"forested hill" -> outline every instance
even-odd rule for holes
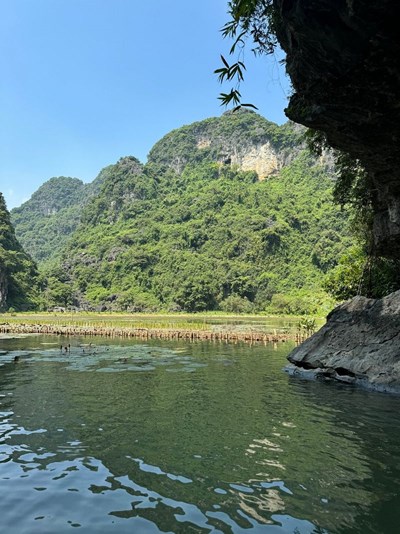
[[[83,208],[90,199],[98,194],[102,185],[108,176],[109,168],[105,167],[93,182],[85,184],[77,178],[63,177],[54,177],[46,182],[21,206],[11,211],[11,221],[15,228],[17,237],[27,252],[40,264],[50,261],[57,257],[65,245],[68,239],[78,226]]]
[[[0,311],[8,310],[13,308],[17,310],[26,310],[35,308],[38,304],[39,293],[38,289],[38,273],[35,265],[31,258],[25,253],[20,244],[15,237],[15,233],[10,221],[10,216],[7,210],[3,195],[0,192]]]
[[[290,124],[278,127],[253,112],[224,115],[175,130],[158,142],[149,154],[149,162],[143,167],[134,157],[126,157],[109,167],[99,193],[93,196],[83,209],[78,227],[58,258],[58,264],[47,270],[48,284],[46,295],[48,305],[73,305],[85,308],[137,311],[176,310],[196,311],[218,309],[230,311],[260,311],[268,309],[297,313],[315,313],[328,299],[322,287],[325,276],[335,265],[346,246],[348,232],[346,217],[331,202],[332,177],[301,145],[300,132]]]
[[[302,142],[302,127],[289,122],[281,126],[271,122],[251,111],[242,110],[238,112],[228,111],[220,117],[215,117],[191,124],[172,131],[155,144],[149,154],[149,162],[167,165],[178,173],[182,172],[188,163],[194,164],[203,161],[212,161],[227,164],[239,165],[244,170],[255,170],[261,180],[272,174],[276,173],[296,155]]]
[[[81,308],[136,311],[181,310],[272,311],[289,313],[315,313],[330,302],[323,288],[325,276],[335,265],[348,244],[348,223],[345,215],[331,201],[333,177],[303,146],[301,131],[291,123],[278,127],[252,111],[226,114],[174,130],[158,142],[150,152],[148,164],[143,165],[134,157],[125,157],[102,171],[96,181],[96,190],[74,179],[51,179],[26,203],[12,214],[18,233],[38,259],[42,259],[47,285],[44,293],[46,306],[77,306]],[[54,195],[61,201],[54,205],[51,200]],[[67,185],[61,193],[56,187]],[[42,203],[48,191],[49,201]]]
[[[235,165],[244,170],[255,170],[260,180],[277,173],[298,153],[302,141],[299,126],[289,123],[279,126],[250,111],[226,112],[220,117],[211,118],[185,126],[169,133],[150,150],[148,167],[152,165],[168,167],[177,172],[181,172],[188,163],[195,164],[204,161]],[[93,182],[85,184],[77,178],[63,177],[54,177],[43,184],[22,207],[14,208],[11,212],[11,218],[17,237],[27,252],[41,265],[51,263],[61,252],[66,243],[79,224],[84,206],[99,193],[102,185],[113,171],[114,166],[110,165],[102,170]],[[141,163],[135,159],[138,172],[143,170]]]

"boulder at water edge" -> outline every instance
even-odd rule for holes
[[[291,364],[286,369],[290,374],[306,377],[315,377],[329,380],[333,379],[362,386],[381,391],[400,393],[400,290],[380,299],[371,299],[358,296],[334,309],[327,317],[327,323],[320,330],[291,352],[288,357]]]

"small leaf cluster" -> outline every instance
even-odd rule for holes
[[[266,53],[271,55],[277,46],[276,31],[276,24],[280,14],[274,5],[273,0],[233,0],[228,3],[228,14],[230,18],[221,30],[222,36],[233,41],[229,53],[232,56],[236,54],[237,58],[233,63],[229,63],[225,57],[221,55],[222,66],[214,71],[221,84],[225,81],[235,81],[235,87],[231,88],[229,92],[220,94],[221,105],[227,106],[233,104],[235,110],[246,106],[257,110],[256,105],[249,103],[242,103],[239,90],[240,84],[244,79],[244,72],[246,68],[242,58],[247,39],[251,39],[253,43],[252,51],[256,54]]]

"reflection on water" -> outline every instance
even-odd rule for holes
[[[0,531],[22,534],[67,532],[72,528],[95,533],[211,532],[226,533],[254,533],[396,532],[400,517],[400,442],[400,398],[342,387],[294,379],[281,372],[289,346],[256,346],[202,343],[133,342],[69,340],[72,349],[65,354],[65,340],[39,336],[0,340]]]

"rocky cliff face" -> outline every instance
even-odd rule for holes
[[[359,0],[275,0],[275,4],[281,15],[282,22],[278,28],[278,38],[287,55],[287,69],[293,84],[294,92],[286,112],[288,117],[294,121],[325,133],[330,144],[360,160],[371,177],[374,194],[374,237],[378,251],[383,255],[400,258],[400,108],[399,104],[400,84],[400,40],[397,21],[400,13],[400,4],[394,0],[382,0],[378,2]]]
[[[291,353],[288,358],[292,365],[287,370],[294,374],[316,377],[329,380],[333,379],[382,391],[400,392],[400,290],[382,299],[370,299],[358,296],[338,307],[330,313],[325,326]]]
[[[303,129],[296,125],[289,123],[279,126],[270,122],[253,112],[245,110],[234,112],[227,112],[221,117],[208,119],[173,131],[167,135],[154,146],[149,155],[149,161],[160,163],[170,166],[176,173],[181,173],[188,163],[205,160],[234,165],[245,171],[255,171],[261,181],[276,174],[294,159],[303,145],[302,138]]]
[[[262,143],[238,146],[225,139],[219,139],[219,153],[217,161],[222,164],[227,163],[238,166],[241,170],[248,171],[255,171],[261,181],[270,176],[276,174],[285,165],[285,159],[282,153],[274,148],[269,141]],[[199,150],[210,147],[214,141],[210,138],[201,137],[197,142],[197,147]]]

